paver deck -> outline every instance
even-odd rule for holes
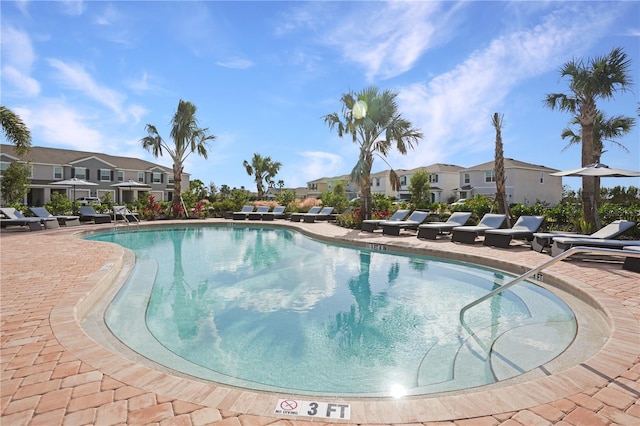
[[[318,424],[308,417],[276,416],[273,412],[278,399],[296,396],[262,392],[253,392],[183,377],[134,362],[92,340],[78,323],[101,287],[112,285],[127,262],[126,250],[116,245],[81,240],[76,234],[87,230],[110,229],[111,225],[83,225],[35,232],[8,231],[0,233],[0,374],[0,424],[5,425],[80,425],[84,424],[233,425],[291,425]],[[521,383],[420,397],[351,399],[351,423],[363,424],[486,425],[640,425],[640,275],[621,269],[620,263],[565,261],[552,266],[546,274],[569,284],[575,292],[593,297],[611,320],[611,336],[600,351],[589,360],[555,374]],[[327,223],[286,223],[321,238],[340,238],[359,244],[386,245],[402,250],[439,254],[460,260],[484,259],[485,264],[520,273],[549,259],[547,255],[534,252],[523,246],[501,249],[452,243],[447,240],[423,241],[410,234],[392,237],[346,229]],[[208,219],[206,224],[225,221]]]

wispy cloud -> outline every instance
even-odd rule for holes
[[[62,84],[71,89],[81,92],[90,98],[107,107],[124,119],[125,115],[122,109],[122,103],[124,102],[125,96],[112,89],[102,86],[96,82],[88,72],[79,64],[67,63],[57,59],[48,59],[47,63],[58,72],[57,76]]]
[[[85,4],[83,0],[61,0],[60,3],[65,14],[73,16],[79,16],[83,14],[85,10]]]
[[[391,78],[409,70],[426,50],[438,43],[444,35],[452,31],[446,12],[440,2],[390,2],[373,9],[357,7],[352,12],[326,29],[323,42],[339,50],[345,61],[356,63],[365,69],[365,75],[368,81]]]
[[[493,111],[500,110],[513,89],[530,79],[555,69],[578,52],[584,51],[601,36],[614,19],[614,15],[605,8],[583,9],[580,15],[573,14],[570,6],[562,11],[556,9],[530,28],[512,32],[494,40],[484,49],[473,52],[467,59],[450,71],[435,77],[425,84],[419,83],[399,89],[399,100],[403,114],[425,133],[423,141],[411,156],[390,155],[393,162],[407,168],[455,157],[457,152],[487,149],[492,142],[490,116]],[[540,99],[545,95],[541,92]]]
[[[218,61],[217,64],[222,67],[234,69],[246,69],[250,68],[254,66],[253,62],[249,60],[237,57],[236,57],[223,61]]]
[[[305,186],[307,181],[316,179],[323,176],[333,176],[339,173],[343,166],[343,161],[341,156],[332,153],[319,151],[306,151],[298,153],[302,160],[293,168],[293,176],[283,176],[288,185],[297,186]]]
[[[4,91],[17,91],[19,96],[28,97],[32,97],[40,94],[40,83],[30,75],[36,58],[29,36],[25,33],[17,30],[10,26],[2,25],[0,41],[0,47],[2,50],[3,59],[1,71]]]

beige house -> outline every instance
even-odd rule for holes
[[[113,202],[131,202],[137,198],[140,192],[149,192],[159,201],[171,201],[174,182],[172,169],[137,158],[115,156],[99,153],[33,146],[28,156],[24,160],[31,166],[30,189],[24,202],[31,206],[41,206],[49,201],[53,192],[66,194],[70,200],[85,197],[102,197],[109,193]],[[0,149],[0,173],[15,161],[20,161],[13,145],[1,144]],[[72,178],[82,179],[95,184],[88,186],[58,185],[54,183]],[[189,188],[189,174],[182,174],[182,188]],[[127,183],[130,180],[141,186],[119,187],[113,185]]]
[[[506,194],[508,203],[519,203],[525,205],[532,205],[539,201],[552,205],[556,205],[562,200],[562,178],[549,175],[559,170],[532,164],[508,158],[504,158],[504,163],[506,182]],[[460,171],[459,187],[455,189],[459,198],[471,198],[478,194],[494,197],[496,192],[494,161],[490,161]]]
[[[400,179],[401,188],[398,192],[392,189],[390,181],[390,170],[378,172],[371,175],[371,189],[372,193],[381,193],[389,197],[396,198],[400,200],[409,200],[411,195],[409,189],[411,179],[417,172],[422,171],[429,174],[430,189],[432,202],[447,202],[456,195],[454,191],[459,185],[459,172],[464,168],[460,166],[439,163],[428,166],[408,170],[400,169],[395,171]]]
[[[336,183],[343,182],[347,196],[350,199],[357,196],[357,186],[350,179],[350,175],[341,175],[343,176],[331,177],[325,177],[314,180],[307,183],[307,190],[306,197],[320,198],[321,194],[328,191],[332,191]]]

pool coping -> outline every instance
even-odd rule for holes
[[[351,403],[351,423],[402,423],[451,420],[487,416],[523,410],[565,398],[593,387],[602,387],[631,368],[640,352],[640,323],[628,310],[615,299],[593,287],[563,273],[563,269],[575,267],[568,262],[550,268],[546,275],[564,283],[578,295],[582,293],[596,301],[610,321],[611,335],[600,351],[586,361],[553,375],[492,389],[484,387],[457,392],[399,398],[319,398],[325,402]],[[89,275],[85,283],[66,293],[51,313],[50,320],[54,334],[63,346],[87,364],[117,380],[135,387],[162,395],[170,395],[181,400],[208,407],[276,419],[299,420],[311,420],[304,416],[279,416],[274,414],[274,408],[280,398],[309,400],[309,396],[244,390],[224,385],[204,383],[198,380],[174,376],[131,361],[101,346],[87,335],[80,324],[87,306],[93,304],[100,295],[100,286],[109,287],[126,266],[125,250],[120,245],[112,248],[101,269]],[[482,264],[516,273],[529,269],[530,265],[515,264],[503,259],[473,253],[471,248],[452,252],[437,248],[438,243],[425,247],[421,240],[393,237],[359,238],[350,230],[326,224],[285,223],[265,224],[258,222],[252,225],[279,226],[292,228],[312,237],[351,244],[375,244],[409,252],[417,250],[425,254],[444,253],[446,258],[466,261],[470,256],[483,260]],[[210,225],[245,226],[250,223],[233,224],[225,220],[209,221],[168,222],[161,225]],[[77,232],[74,237],[79,238],[85,232]],[[95,232],[106,228],[94,227]],[[158,226],[152,222],[146,226]]]

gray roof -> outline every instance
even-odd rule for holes
[[[45,164],[68,165],[84,159],[94,157],[114,166],[118,169],[127,170],[132,170],[147,171],[155,168],[159,168],[168,173],[172,172],[171,168],[167,167],[141,159],[130,157],[115,156],[102,153],[83,151],[79,151],[56,148],[32,146],[30,153],[23,159],[32,163]],[[0,149],[2,153],[17,158],[14,145],[1,144]]]
[[[504,169],[530,169],[551,172],[557,172],[558,170],[541,165],[537,165],[509,158],[504,158]],[[495,161],[492,161],[484,163],[464,169],[464,171],[485,170],[493,170]]]

